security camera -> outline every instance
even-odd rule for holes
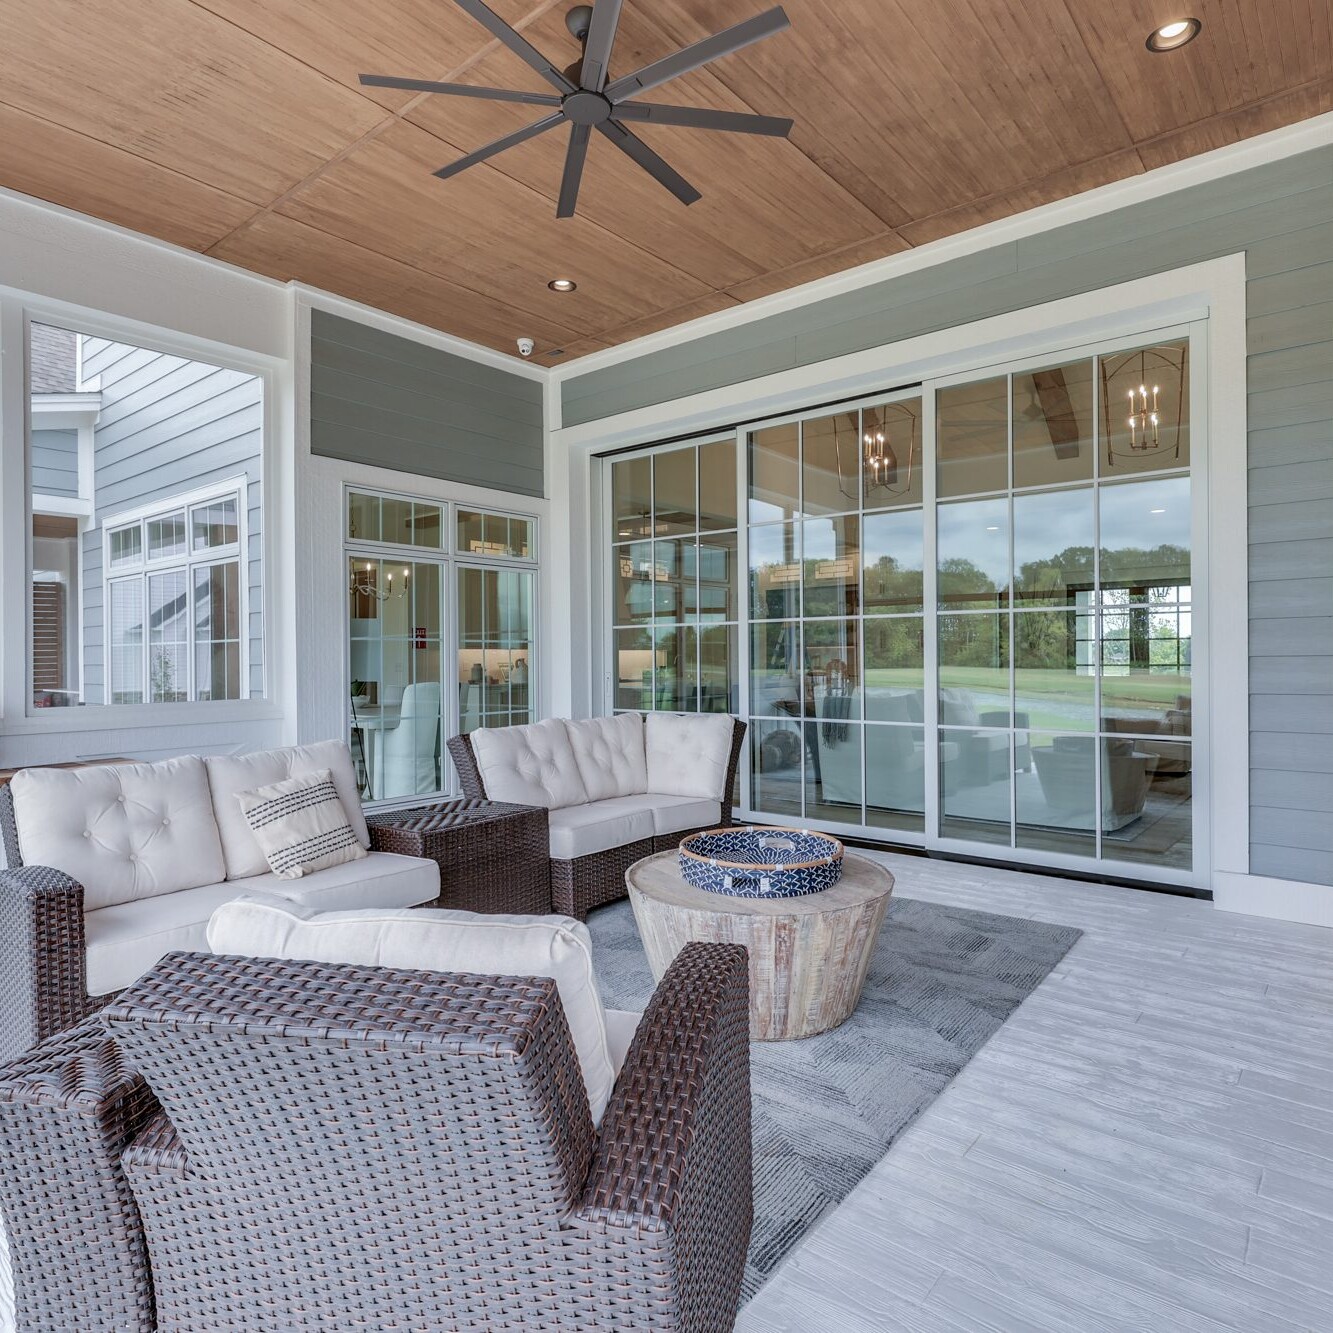
[[[533,339],[529,337],[521,337],[517,339],[517,346],[520,353],[525,358],[530,357],[533,353],[535,348],[535,344]]]

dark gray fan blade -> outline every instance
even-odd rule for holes
[[[438,170],[434,174],[442,179],[447,179],[472,166],[557,126],[565,122],[562,114],[557,113],[537,121],[495,141]]]
[[[614,121],[605,121],[596,126],[607,138],[637,163],[684,204],[689,205],[701,198],[700,192],[696,189],[646,144],[622,125]]]
[[[603,89],[604,95],[613,102],[660,85],[721,57],[732,53],[790,26],[790,21],[780,5],[697,43],[613,82]]]
[[[381,87],[533,105],[559,107],[563,99],[559,95],[534,93],[399,77],[361,74],[358,79],[363,86]]]
[[[485,27],[489,32],[563,93],[575,92],[575,87],[560,69],[548,60],[519,33],[492,11],[480,0],[454,0],[462,9]]]
[[[794,124],[793,119],[699,108],[631,102],[622,102],[615,105],[612,111],[612,119],[624,122],[640,122],[780,137],[787,136]]]
[[[572,124],[572,130],[566,158],[557,211],[557,218],[574,217],[590,136],[590,125]]]
[[[623,0],[595,0],[588,37],[585,43],[580,82],[583,88],[601,92],[607,80],[610,54],[617,30]]]

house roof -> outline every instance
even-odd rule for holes
[[[77,392],[76,365],[76,335],[71,331],[47,325],[33,324],[30,329],[30,389],[33,394],[64,394]]]

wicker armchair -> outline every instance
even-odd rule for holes
[[[654,853],[675,849],[683,838],[706,828],[731,826],[736,775],[747,725],[734,719],[727,770],[720,798],[720,819],[704,826],[672,830],[669,834],[641,838],[599,851],[566,859],[553,855],[550,860],[550,887],[553,912],[583,920],[595,908],[626,897],[625,873],[635,862]],[[491,800],[468,733],[451,738],[446,744],[459,776],[462,791],[466,797]]]
[[[239,1330],[644,1329],[723,1333],[734,1321],[752,1217],[746,953],[734,945],[689,945],[666,973],[639,1027],[600,1127],[594,1127],[555,982],[173,953],[106,1009],[0,1071],[0,1194],[14,1259],[19,1326],[30,1333],[61,1329],[207,1333]]]

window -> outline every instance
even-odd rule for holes
[[[169,704],[259,698],[264,694],[262,469],[264,417],[263,382],[259,375],[55,326],[32,322],[29,327],[30,466],[32,639],[29,647],[33,707]]]
[[[140,515],[128,523],[109,519],[106,531],[107,566],[106,601],[111,610],[106,631],[111,703],[171,703],[244,698],[246,687],[240,512],[241,481],[235,481],[229,491],[198,497],[196,502],[159,514]],[[187,511],[193,540],[186,546]]]

